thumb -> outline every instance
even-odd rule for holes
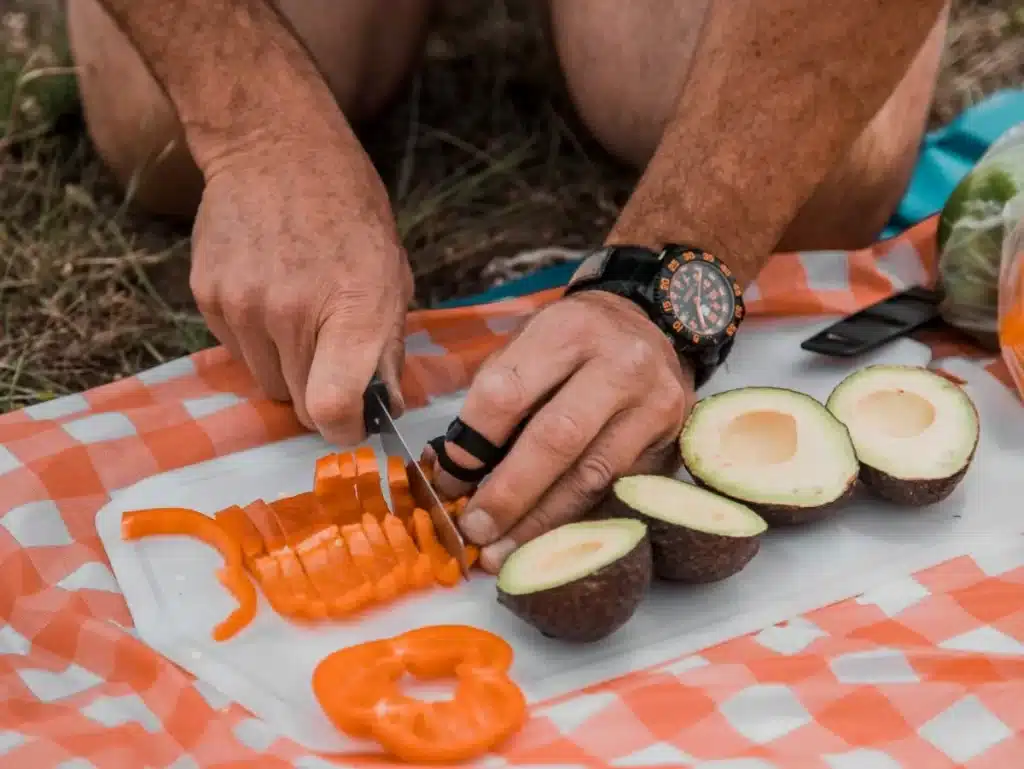
[[[377,372],[387,387],[389,396],[392,416],[399,417],[405,410],[405,399],[401,387],[401,379],[405,361],[405,330],[403,313],[396,322],[389,337],[385,343],[378,364]]]
[[[336,312],[327,318],[319,330],[306,388],[306,407],[312,422],[325,439],[340,446],[349,446],[359,442],[365,438],[363,395],[381,360],[382,353],[389,339],[380,333],[381,329],[362,322],[354,324],[350,313]]]

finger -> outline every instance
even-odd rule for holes
[[[243,326],[239,329],[239,324],[233,324],[236,330],[236,338],[242,358],[258,385],[269,398],[277,401],[286,402],[290,400],[289,390],[281,370],[281,364],[277,349],[270,336],[261,325],[254,324]]]
[[[496,356],[479,370],[470,387],[459,418],[496,446],[504,445],[531,410],[570,377],[590,356],[591,343],[586,332],[581,334],[573,315],[579,311],[575,306],[571,312],[561,311],[540,315]],[[451,459],[459,465],[471,469],[481,466],[477,459],[454,444],[446,442],[445,449]]]
[[[226,348],[232,358],[240,362],[245,363],[244,358],[237,340],[227,324],[223,318],[211,312],[210,313],[202,312],[208,328],[218,341],[222,345]]]
[[[536,506],[501,539],[481,551],[480,564],[487,571],[495,574],[510,553],[518,546],[562,525],[584,517],[606,494],[617,477],[645,466],[649,472],[665,466],[665,454],[674,449],[674,442],[669,437],[664,422],[653,417],[649,409],[639,407],[622,412],[595,439],[583,457],[553,485]]]
[[[478,545],[490,545],[512,528],[542,497],[563,474],[574,466],[600,432],[628,403],[630,393],[628,388],[615,383],[615,377],[609,375],[606,363],[590,362],[581,367],[552,398],[531,418],[509,453],[492,472],[473,496],[465,513],[458,519],[464,535]]]
[[[328,317],[318,331],[306,388],[306,408],[314,425],[326,439],[340,446],[352,446],[365,438],[363,397],[370,380],[377,369],[385,342],[379,335],[379,329],[372,329],[364,320],[355,325],[352,318],[343,313],[335,313]]]
[[[400,330],[393,334],[385,346],[378,364],[377,372],[387,388],[390,401],[390,409],[392,416],[397,417],[402,415],[405,411],[405,402],[401,387],[401,378],[404,367],[405,352],[404,341],[404,332]]]
[[[289,343],[279,336],[275,341],[281,364],[282,375],[285,381],[298,420],[309,430],[317,429],[309,414],[306,402],[306,395],[309,371],[312,360],[311,344]]]

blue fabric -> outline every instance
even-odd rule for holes
[[[956,185],[977,162],[989,146],[1010,127],[1024,121],[1024,90],[1004,90],[996,93],[966,111],[948,125],[930,133],[923,139],[920,156],[906,194],[883,234],[883,238],[892,237],[939,211]],[[437,307],[444,308],[486,303],[528,294],[565,285],[579,263],[575,261],[541,269],[481,293],[440,303]]]

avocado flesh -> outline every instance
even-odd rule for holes
[[[972,463],[980,435],[979,415],[974,404],[962,387],[923,367],[894,365],[874,365],[855,372],[839,383],[827,400],[827,408],[847,426],[861,465],[860,476],[864,486],[883,499],[903,505],[917,507],[934,504],[948,497],[960,483]]]
[[[681,433],[679,443],[683,465],[697,484],[750,507],[771,525],[778,526],[811,522],[829,515],[853,494],[860,468],[847,428],[818,401],[804,393],[776,387],[745,387],[707,397],[697,402]]]
[[[610,514],[635,517],[647,525],[651,541],[654,573],[661,579],[695,584],[721,581],[741,571],[759,551],[761,536],[767,528],[767,523],[747,506],[675,478],[653,475],[635,475],[620,478],[614,485],[609,500]]]
[[[598,521],[583,521],[564,525],[523,544],[506,559],[497,577],[498,602],[548,637],[575,642],[593,642],[603,639],[623,626],[633,615],[645,596],[652,579],[651,547],[646,526],[638,520],[610,518]]]

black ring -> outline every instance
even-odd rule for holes
[[[478,460],[485,466],[493,468],[507,453],[507,447],[498,447],[481,434],[458,417],[450,423],[445,435],[445,440],[459,447]]]
[[[439,466],[449,475],[458,480],[470,484],[477,484],[487,476],[493,468],[487,465],[474,469],[466,468],[456,463],[447,453],[445,447],[447,437],[443,435],[432,439],[428,443],[436,454]]]

